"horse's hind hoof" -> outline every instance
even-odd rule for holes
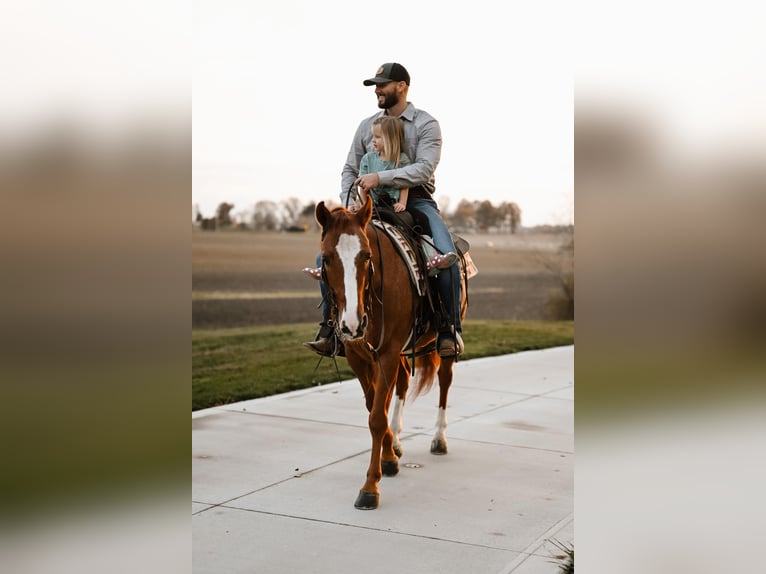
[[[354,504],[355,508],[365,510],[376,509],[379,504],[379,493],[368,493],[360,491],[360,492]]]
[[[394,460],[392,461],[382,461],[381,466],[382,474],[385,476],[394,476],[398,474],[399,470],[398,460]]]
[[[444,455],[448,453],[447,445],[446,441],[439,439],[434,439],[431,444],[431,448],[430,450],[431,454],[438,455]]]

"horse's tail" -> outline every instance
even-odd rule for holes
[[[440,359],[436,351],[417,356],[415,360],[414,379],[414,387],[409,397],[413,399],[422,394],[427,394],[432,387],[435,381],[438,368],[440,363]]]

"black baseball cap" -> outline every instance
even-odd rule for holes
[[[368,79],[363,81],[364,86],[369,86],[377,84],[382,84],[390,82],[397,82],[404,81],[409,87],[410,83],[410,76],[406,69],[399,63],[386,63],[379,67],[374,78]]]

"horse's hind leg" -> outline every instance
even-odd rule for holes
[[[404,399],[397,394],[395,401],[390,427],[392,432],[393,440],[393,450],[397,457],[401,458],[403,452],[401,446],[400,436],[403,426],[403,420],[402,420],[404,404]]]
[[[397,396],[392,418],[392,422],[388,427],[383,437],[381,463],[382,474],[386,476],[395,476],[399,470],[398,460],[402,453],[399,435],[402,429],[402,411],[410,374],[410,368],[405,358],[401,356],[395,376],[395,385],[388,389],[386,405],[386,414],[387,418],[394,388]]]
[[[393,438],[393,450],[396,456],[401,458],[403,452],[401,446],[400,436],[403,428],[403,411],[411,373],[409,364],[404,356],[401,359],[402,366],[399,370],[396,382],[396,398],[394,402],[394,408],[391,420],[390,427]]]
[[[452,382],[454,361],[454,357],[442,357],[439,368],[438,373],[440,392],[435,434],[431,444],[430,453],[437,455],[443,455],[448,453],[446,436],[447,418],[446,413],[448,393]]]

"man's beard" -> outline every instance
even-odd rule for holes
[[[381,109],[389,109],[395,106],[399,101],[397,94],[389,94],[385,96],[383,101],[378,103],[378,107]]]

